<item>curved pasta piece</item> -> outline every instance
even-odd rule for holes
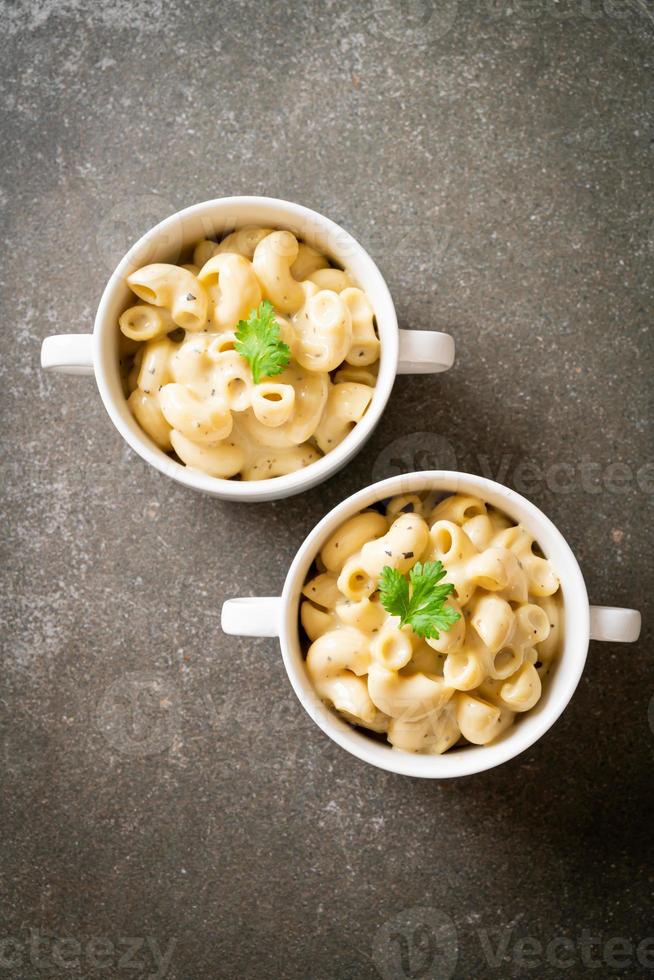
[[[481,649],[476,649],[467,644],[462,648],[448,654],[445,660],[443,670],[443,676],[448,685],[459,691],[468,691],[478,687],[488,675],[488,662]]]
[[[432,524],[438,521],[447,521],[452,522],[460,526],[475,517],[487,514],[486,504],[479,498],[469,495],[455,494],[445,498],[437,504],[431,513],[430,520]]]
[[[302,590],[303,595],[317,605],[329,610],[334,610],[339,602],[342,598],[337,586],[337,578],[335,574],[328,572],[324,572],[319,574],[306,582]]]
[[[375,634],[370,644],[371,654],[374,662],[392,671],[398,671],[407,665],[411,660],[413,656],[414,645],[411,631],[409,627],[399,628],[399,618],[394,617],[387,620],[383,627]]]
[[[238,254],[251,261],[254,255],[255,249],[262,240],[273,232],[273,229],[249,225],[241,228],[229,234],[216,246],[214,254],[223,253],[233,253]]]
[[[380,630],[388,614],[381,605],[379,601],[371,600],[367,596],[358,601],[345,600],[338,603],[335,610],[337,616],[342,623],[372,634]]]
[[[434,650],[440,653],[445,654],[455,653],[462,648],[465,642],[466,630],[466,621],[459,603],[451,594],[445,601],[445,606],[453,609],[458,613],[460,618],[451,626],[449,630],[441,630],[438,638],[426,638],[425,642]]]
[[[143,391],[137,387],[128,398],[127,403],[132,414],[140,426],[159,448],[165,451],[169,451],[171,447],[171,428],[165,419],[159,406],[158,400],[155,395]]]
[[[391,522],[397,518],[401,513],[413,514],[414,513],[424,518],[422,500],[419,495],[410,493],[401,495],[391,498],[386,507],[386,516]]]
[[[295,389],[290,385],[271,382],[261,382],[253,387],[251,395],[251,405],[253,413],[259,422],[270,427],[277,427],[289,421],[294,411],[295,399]]]
[[[342,442],[357,423],[361,420],[373,398],[375,390],[364,385],[347,382],[331,385],[328,392],[327,403],[321,419],[315,430],[315,437],[317,445],[325,453],[329,452]]]
[[[244,460],[244,454],[242,449],[234,440],[229,438],[214,445],[199,444],[188,439],[180,432],[174,429],[170,435],[171,444],[177,455],[187,466],[214,477],[227,479],[233,477],[241,470]]]
[[[335,627],[334,614],[326,611],[315,606],[311,601],[306,600],[301,603],[300,612],[300,621],[310,641],[314,641],[329,631]]]
[[[193,442],[210,443],[214,444],[227,438],[231,433],[233,422],[232,415],[225,402],[214,398],[206,399],[196,393],[192,387],[176,383],[171,383],[163,386],[159,394],[159,402],[163,415],[171,427]]]
[[[296,355],[298,347],[298,337],[294,328],[290,320],[278,313],[275,313],[275,318],[279,328],[279,339],[289,347],[291,361],[297,361]]]
[[[453,703],[449,702],[443,709],[437,709],[418,721],[402,719],[392,719],[388,726],[388,741],[396,748],[415,753],[440,755],[454,745],[461,738]]]
[[[349,287],[342,292],[340,297],[349,310],[352,324],[352,334],[351,345],[346,357],[347,363],[357,366],[367,366],[378,360],[380,353],[380,342],[377,336],[374,325],[374,312],[370,301],[365,293],[361,289],[354,287]]]
[[[379,710],[393,718],[416,721],[422,719],[433,711],[442,709],[452,696],[455,691],[440,677],[417,673],[406,676],[377,664],[373,660],[368,669],[368,692],[373,702]]]
[[[509,603],[504,599],[494,594],[483,594],[474,599],[470,608],[470,623],[488,649],[495,655],[505,644],[514,630],[515,622],[514,613]]]
[[[291,273],[294,279],[300,282],[308,279],[308,277],[318,270],[328,267],[328,261],[324,255],[311,246],[303,242],[298,242],[298,253],[297,257],[291,266]]]
[[[515,629],[514,634],[510,641],[523,646],[533,646],[546,640],[550,632],[550,625],[547,613],[540,605],[533,603],[526,603],[515,610]]]
[[[287,314],[294,313],[304,302],[304,292],[300,284],[292,276],[291,267],[298,255],[298,243],[294,235],[287,231],[275,231],[263,238],[255,248],[253,259],[253,266],[265,298],[271,301],[280,312]]]
[[[413,673],[421,673],[443,677],[443,670],[444,656],[440,654],[430,647],[424,639],[415,637],[412,656],[410,660],[403,669],[403,673],[406,677]]]
[[[367,543],[362,547],[359,560],[362,568],[367,574],[376,580],[386,564],[405,574],[420,559],[429,542],[429,533],[426,523],[418,514],[401,514],[393,523],[387,533],[382,537]]]
[[[490,546],[495,533],[491,520],[488,514],[480,514],[464,521],[461,526],[464,532],[472,542],[477,549],[481,551]]]
[[[476,556],[469,564],[469,574],[472,584],[493,592],[497,592],[499,596],[511,602],[526,603],[528,596],[528,586],[526,574],[514,553],[506,549],[500,548],[488,548]]]
[[[377,380],[376,374],[369,370],[345,365],[345,366],[340,368],[334,375],[334,384],[349,382],[361,384],[374,388]]]
[[[487,511],[467,518],[460,525],[479,551],[492,546],[495,536],[505,529],[510,526],[510,522],[506,516],[487,507]],[[468,497],[462,499],[475,500],[478,498]]]
[[[309,304],[311,300],[319,291],[317,285],[308,279],[299,284],[302,294],[302,302],[300,306],[296,308],[291,317],[291,321],[294,333],[298,343],[302,334],[309,329]]]
[[[219,361],[221,354],[235,351],[236,339],[236,333],[233,331],[225,331],[218,334],[213,333],[205,335],[208,341],[208,344],[206,353],[210,360],[215,361]]]
[[[127,283],[135,294],[145,302],[158,307],[165,307],[170,311],[175,324],[189,331],[199,331],[207,324],[208,306],[208,296],[197,277],[187,270],[179,266],[162,263],[153,263],[133,272],[127,278]]]
[[[338,578],[338,587],[341,593],[349,600],[353,602],[359,602],[371,596],[377,588],[377,578],[367,573],[362,566],[359,553],[348,559],[343,565]]]
[[[144,344],[138,377],[138,386],[145,394],[156,394],[170,379],[170,366],[172,354],[176,350],[175,345],[166,337],[149,341]]]
[[[330,290],[339,293],[348,288],[354,286],[353,281],[347,272],[334,268],[324,268],[314,272],[307,277],[309,281],[313,282],[320,290]]]
[[[526,658],[536,644],[546,640],[550,631],[549,620],[547,614],[539,605],[528,603],[518,607],[513,616],[513,626],[509,634],[503,642],[500,649],[493,651],[494,657],[488,671],[491,678],[500,679],[505,679],[516,673],[521,667]]]
[[[546,614],[548,620],[549,630],[548,636],[538,643],[537,652],[539,662],[543,665],[542,673],[549,669],[550,663],[561,653],[562,635],[562,605],[559,591],[552,596],[539,598],[539,604]]]
[[[514,717],[512,712],[472,695],[458,692],[454,697],[457,723],[464,738],[473,744],[483,745],[490,743],[512,724]]]
[[[342,363],[351,346],[352,334],[352,324],[348,308],[336,292],[324,289],[319,291],[309,298],[303,307],[303,315],[296,320],[297,347],[295,357],[304,368],[313,371],[330,372]]]
[[[479,695],[485,699],[501,707],[510,709],[513,713],[528,711],[537,703],[541,696],[542,688],[539,672],[535,667],[536,651],[532,649],[527,649],[519,667],[508,676],[497,678],[487,677],[479,688]]]
[[[124,336],[134,341],[146,341],[162,337],[175,329],[175,324],[169,311],[162,307],[157,307],[146,303],[142,303],[131,307],[124,311],[119,318],[119,326]]]
[[[481,587],[497,591],[498,595],[512,602],[525,602],[527,598],[527,580],[524,571],[516,557],[509,550],[491,548],[480,554],[471,565],[471,569],[474,583]]]
[[[201,384],[210,367],[208,356],[209,349],[214,335],[202,332],[189,334],[176,348],[169,358],[169,368],[170,380],[182,384]],[[205,385],[206,388],[210,391],[210,385]]]
[[[273,428],[263,424],[249,411],[242,416],[243,428],[255,443],[277,449],[301,445],[309,439],[315,432],[326,404],[328,392],[328,376],[306,371],[298,365],[291,364],[275,378],[276,383],[293,386],[295,393],[295,409],[293,415],[286,423]]]
[[[218,247],[217,242],[207,239],[203,239],[195,247],[193,253],[193,264],[200,269],[204,266],[209,259],[215,254]]]
[[[135,390],[138,388],[138,376],[140,372],[140,362],[137,361],[135,356],[134,362],[128,371],[123,383],[124,391],[126,398]],[[136,356],[142,352],[138,351]]]
[[[476,586],[471,580],[470,566],[472,559],[479,555],[476,548],[461,528],[453,522],[445,520],[438,520],[432,526],[430,532],[431,546],[431,558],[442,562],[447,571],[447,580],[454,584],[456,596],[461,606],[465,605],[471,597]]]
[[[262,447],[258,453],[252,457],[244,467],[241,474],[243,480],[257,480],[268,479],[292,473],[307,466],[321,458],[319,453],[308,442],[304,444],[287,448],[276,448]]]
[[[353,724],[378,733],[383,733],[387,732],[389,724],[391,720],[381,712],[376,710],[375,714],[371,719],[358,717],[345,711],[340,712],[341,716]]]
[[[312,643],[307,653],[306,668],[319,696],[339,710],[364,721],[373,722],[377,716],[377,709],[370,698],[365,678],[370,662],[370,655],[367,637],[360,631],[347,627],[324,634]]]
[[[525,661],[516,673],[507,678],[500,690],[500,696],[503,704],[511,710],[517,712],[524,712],[530,710],[539,701],[542,691],[540,676],[532,663]]]
[[[517,557],[526,574],[528,582],[528,591],[535,596],[545,596],[554,594],[559,588],[559,580],[550,562],[546,559],[534,554],[532,548],[535,539],[520,525],[502,530],[495,538],[493,542],[495,546],[511,550]]]
[[[252,310],[259,306],[262,296],[260,286],[251,263],[241,255],[227,252],[216,254],[206,262],[200,271],[198,278],[211,297],[211,321],[218,330],[232,330],[240,320],[247,319]]]
[[[211,344],[207,353],[213,364],[211,372],[211,393],[225,402],[231,410],[240,413],[244,412],[250,407],[254,387],[250,368],[246,361],[233,349],[228,349],[218,352],[218,348]]]
[[[525,654],[525,646],[519,645],[507,644],[494,654],[493,658],[487,669],[489,678],[493,680],[499,680],[506,679],[517,671],[521,666],[523,662]]]
[[[342,569],[345,561],[361,549],[367,542],[380,537],[387,532],[388,526],[386,519],[376,511],[371,510],[362,512],[350,518],[335,531],[327,540],[321,550],[320,554],[326,568],[331,571],[338,572]]]

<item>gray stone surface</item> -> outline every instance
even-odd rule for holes
[[[2,976],[299,978],[450,977],[648,976],[654,953],[636,945],[652,935],[652,677],[649,621],[637,647],[592,645],[581,687],[559,724],[533,750],[498,770],[456,782],[417,782],[371,769],[331,744],[305,716],[290,691],[275,641],[226,639],[219,630],[220,601],[231,594],[277,592],[297,544],[327,509],[402,458],[408,468],[446,460],[521,488],[554,519],[575,549],[594,602],[636,605],[651,615],[651,314],[654,243],[651,92],[654,18],[650,1],[443,0],[438,6],[398,3],[20,0],[2,4],[3,436],[4,522],[2,921]],[[354,465],[324,486],[284,502],[253,507],[222,503],[178,488],[129,452],[105,415],[92,380],[45,376],[39,369],[39,342],[51,332],[88,331],[105,281],[125,248],[158,219],[194,201],[238,193],[264,193],[300,201],[340,221],[370,250],[387,277],[403,326],[451,329],[459,346],[457,367],[445,377],[399,379],[382,423]],[[129,937],[140,937],[143,946],[126,962]]]

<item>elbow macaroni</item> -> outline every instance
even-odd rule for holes
[[[183,464],[216,477],[258,480],[287,474],[315,462],[338,445],[364,416],[374,394],[380,350],[371,302],[346,271],[332,268],[324,255],[286,230],[247,226],[230,233],[219,243],[207,240],[197,243],[186,264],[153,263],[130,274],[126,280],[138,300],[119,316],[121,368],[128,405],[138,424],[161,450],[174,453]],[[237,325],[265,298],[273,303],[282,341],[290,347],[291,361],[282,372],[255,385],[249,363],[235,349]]]
[[[421,494],[409,494],[393,498],[382,513],[374,508],[351,517],[326,540],[304,587],[299,619],[308,639],[306,669],[320,697],[353,724],[385,735],[390,745],[406,751],[439,754],[458,744],[490,744],[512,725],[519,714],[531,710],[541,697],[543,682],[560,652],[562,621],[559,581],[552,564],[541,554],[527,531],[477,498],[452,494],[432,509]],[[418,562],[442,560],[448,582],[455,584],[455,592],[445,601],[462,615],[449,631],[441,631],[437,639],[422,639],[383,608],[378,595],[378,577],[386,564],[405,574]]]

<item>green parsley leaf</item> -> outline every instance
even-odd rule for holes
[[[440,583],[446,573],[440,561],[422,563],[417,562],[410,571],[408,579],[397,570],[387,566],[383,568],[379,580],[380,600],[384,609],[392,615],[400,617],[400,628],[408,624],[414,633],[421,637],[438,639],[441,631],[447,632],[461,618],[459,612],[444,603],[454,590],[453,583]]]
[[[251,368],[254,382],[258,384],[263,377],[272,377],[283,371],[290,361],[290,349],[280,338],[280,329],[275,317],[273,305],[267,300],[263,300],[258,308],[251,311],[247,320],[240,320],[236,326],[236,337],[235,350],[248,361]]]
[[[399,616],[402,621],[406,620],[410,599],[408,581],[399,571],[389,566],[383,566],[379,580],[380,600],[385,610],[394,616]]]

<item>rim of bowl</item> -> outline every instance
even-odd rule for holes
[[[186,486],[226,499],[251,502],[281,498],[307,490],[330,477],[360,450],[371,434],[382,415],[391,393],[397,372],[399,353],[399,336],[396,312],[390,291],[380,270],[365,248],[347,231],[331,219],[309,208],[286,200],[261,196],[233,196],[200,202],[169,215],[139,238],[126,252],[105,286],[94,321],[94,372],[102,400],[113,423],[130,447],[143,459],[165,475]],[[315,462],[293,473],[261,481],[241,481],[214,477],[191,469],[173,460],[150,442],[137,426],[125,405],[119,405],[111,390],[109,371],[102,348],[103,339],[116,325],[110,321],[108,313],[115,291],[123,282],[130,268],[140,261],[138,257],[152,241],[186,219],[204,213],[235,210],[245,206],[271,210],[282,208],[291,219],[310,221],[353,248],[358,260],[376,281],[373,303],[381,345],[380,371],[372,400],[363,418],[336,448]]]
[[[531,747],[554,725],[574,695],[585,666],[589,644],[590,616],[586,586],[579,565],[568,543],[553,522],[531,501],[505,486],[477,475],[452,471],[424,471],[398,475],[368,486],[347,498],[327,513],[308,535],[298,550],[286,577],[282,597],[283,608],[280,641],[285,666],[292,686],[303,707],[325,734],[354,756],[377,767],[399,774],[427,778],[450,778],[471,775],[505,763]],[[350,725],[322,702],[316,693],[305,669],[297,626],[302,584],[312,562],[323,543],[339,524],[365,507],[398,494],[429,490],[443,491],[445,495],[453,493],[473,493],[513,517],[517,516],[554,564],[561,580],[564,640],[556,666],[549,676],[540,703],[520,718],[497,742],[481,746],[467,746],[439,755],[422,755],[398,749],[377,741]]]

